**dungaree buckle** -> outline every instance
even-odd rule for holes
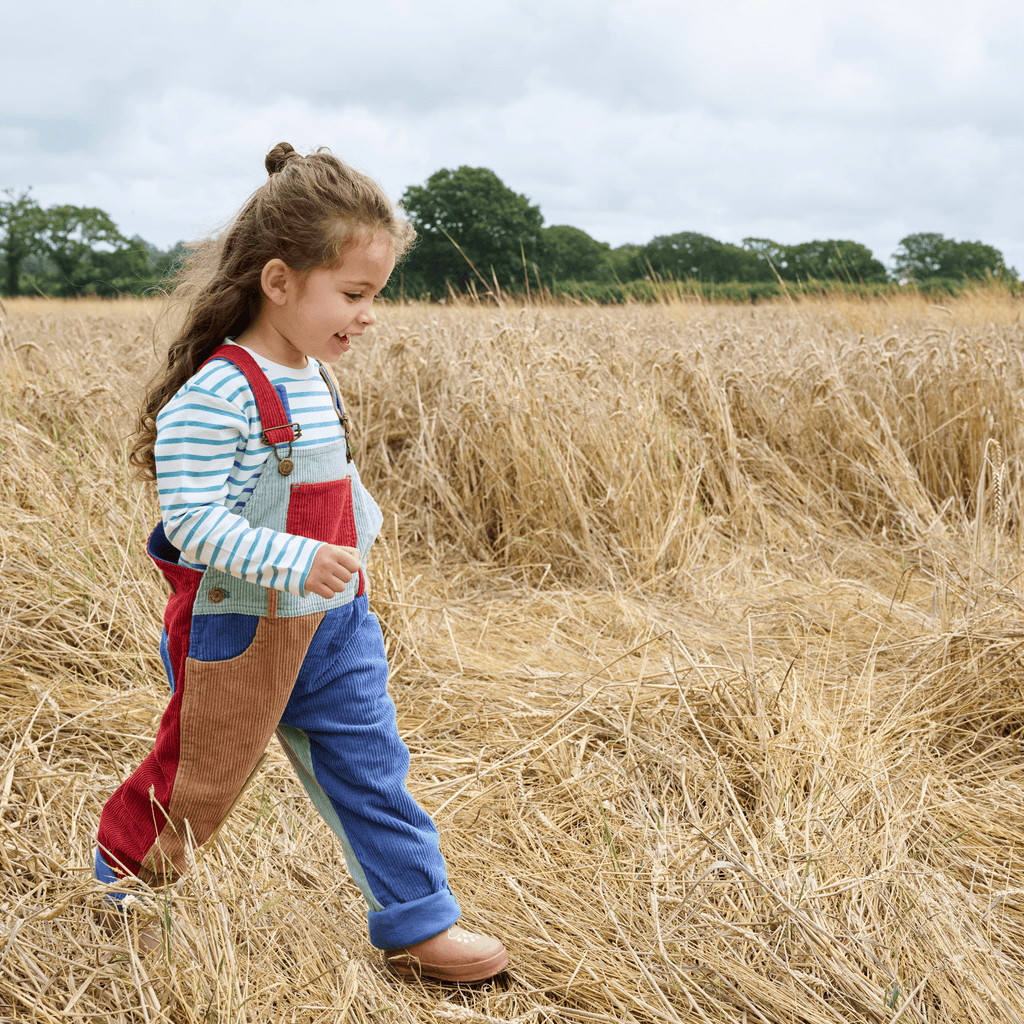
[[[267,436],[269,432],[292,429],[293,433],[293,440],[300,439],[302,431],[301,426],[297,423],[292,423],[263,429],[260,436],[261,440],[264,444],[273,446],[276,443]]]
[[[261,433],[261,441],[271,447],[278,462],[278,472],[284,476],[290,475],[294,468],[294,463],[291,457],[292,453],[292,445],[295,440],[301,437],[301,427],[297,422],[276,427],[265,428]],[[293,433],[293,437],[288,440],[288,455],[282,459],[278,453],[277,446],[268,436],[268,432],[284,430],[290,429]]]

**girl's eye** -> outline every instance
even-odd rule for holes
[[[357,301],[363,298],[362,293],[346,293],[347,297],[353,300],[353,301]]]

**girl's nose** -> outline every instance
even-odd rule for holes
[[[376,317],[371,306],[360,317],[360,321],[367,326],[372,326],[376,321]]]

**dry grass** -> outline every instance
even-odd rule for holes
[[[0,326],[0,856],[7,884],[0,900],[0,1019],[41,1021],[424,1022],[984,1022],[1024,1020],[1023,631],[1020,624],[1024,347],[1020,302],[983,294],[934,306],[920,299],[607,309],[402,307],[385,310],[375,336],[343,369],[364,472],[388,514],[373,598],[390,644],[401,729],[413,752],[412,789],[435,816],[468,923],[501,934],[513,955],[509,975],[481,988],[409,987],[388,977],[367,941],[358,891],[279,752],[177,891],[141,896],[175,919],[171,948],[142,962],[93,923],[92,842],[103,799],[147,750],[164,700],[156,644],[163,588],[142,554],[154,504],[126,475],[124,437],[133,393],[152,366],[154,303],[10,301]]]

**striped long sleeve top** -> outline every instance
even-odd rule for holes
[[[307,597],[304,584],[320,542],[251,525],[239,514],[272,452],[259,438],[262,428],[255,399],[244,375],[229,361],[215,360],[187,381],[157,416],[155,455],[159,498],[165,534],[182,553],[182,562],[204,570],[208,564],[245,580]],[[330,391],[321,376],[319,363],[311,358],[303,369],[281,366],[248,349],[280,395],[289,421],[300,423],[303,435],[294,442],[294,449],[325,444],[344,436]]]

